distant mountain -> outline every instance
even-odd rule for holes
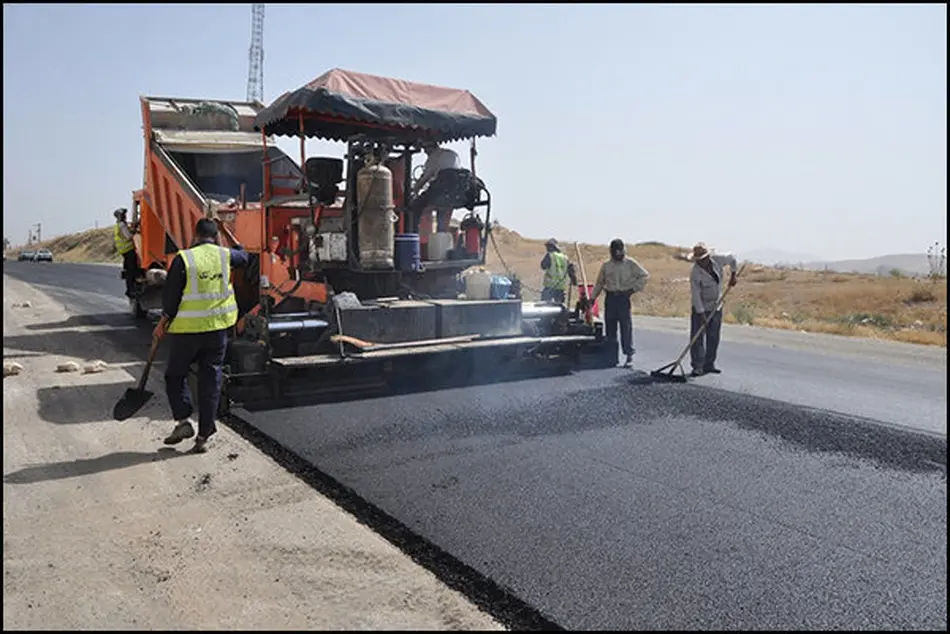
[[[785,265],[790,265],[797,266],[806,262],[812,262],[821,260],[821,257],[811,254],[790,252],[774,249],[757,249],[746,252],[738,252],[736,255],[742,260],[768,266]]]
[[[850,272],[866,274],[889,275],[893,271],[897,270],[904,275],[913,276],[927,275],[930,271],[930,265],[926,254],[893,254],[864,259],[829,261],[807,261],[803,264],[806,270],[829,270],[839,272]]]
[[[849,272],[867,274],[888,275],[895,270],[900,271],[903,275],[912,276],[927,275],[930,271],[930,265],[926,254],[893,254],[864,259],[832,260],[824,260],[814,255],[783,251],[775,249],[758,249],[753,251],[736,253],[740,259],[768,266],[787,266],[809,270],[827,270],[845,273]]]

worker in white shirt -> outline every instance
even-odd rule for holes
[[[605,334],[607,341],[611,344],[609,352],[616,358],[616,346],[617,332],[619,326],[621,350],[625,357],[623,368],[631,368],[634,351],[632,337],[631,297],[633,293],[642,291],[649,277],[647,270],[634,259],[626,255],[624,242],[620,239],[613,239],[610,244],[610,259],[603,263],[598,274],[592,297],[588,300],[591,304],[596,301],[602,291],[606,292],[604,308]],[[582,299],[582,309],[586,309],[589,304]]]
[[[694,246],[688,259],[694,263],[690,276],[691,300],[692,305],[690,338],[692,340],[705,322],[709,320],[703,336],[697,338],[690,350],[692,370],[691,375],[695,377],[708,373],[718,374],[722,371],[715,366],[719,346],[722,323],[722,308],[719,304],[723,291],[724,268],[727,264],[731,268],[729,283],[730,288],[737,283],[737,261],[734,255],[729,253],[719,254],[714,253],[701,242]]]
[[[411,188],[412,200],[410,204],[411,217],[411,232],[418,233],[421,219],[424,213],[431,214],[434,209],[437,213],[437,232],[448,232],[453,209],[438,206],[438,197],[444,193],[445,185],[440,178],[441,171],[461,168],[461,162],[457,153],[448,148],[440,148],[435,142],[427,142],[422,145],[427,157],[421,176]]]

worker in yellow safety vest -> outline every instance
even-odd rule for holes
[[[133,232],[127,221],[127,209],[121,208],[114,211],[114,216],[116,220],[114,228],[114,243],[116,250],[123,259],[123,275],[126,287],[126,296],[131,297],[133,292],[135,279],[138,273],[138,264],[133,237]]]
[[[165,375],[166,391],[176,426],[164,442],[171,446],[195,435],[192,418],[194,411],[187,381],[190,365],[197,362],[198,433],[193,451],[205,453],[208,439],[217,431],[215,421],[220,398],[223,366],[228,342],[228,332],[237,322],[239,309],[230,279],[231,267],[238,268],[248,265],[248,255],[241,247],[227,248],[218,245],[218,228],[214,220],[204,218],[198,221],[195,232],[197,244],[186,250],[180,251],[172,261],[163,291],[163,314],[153,334],[158,339],[170,333],[171,344]]]
[[[572,285],[577,286],[576,275],[574,265],[560,250],[557,241],[552,238],[546,242],[546,253],[541,262],[541,267],[544,273],[543,287],[541,297],[541,301],[549,301],[561,304],[565,303],[566,288],[569,280]]]

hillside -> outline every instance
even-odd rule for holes
[[[930,262],[927,253],[891,254],[862,259],[832,260],[824,260],[808,254],[784,252],[779,250],[761,249],[747,252],[743,250],[742,255],[750,261],[763,265],[787,268],[797,268],[816,271],[830,271],[842,273],[857,273],[875,275],[893,275],[895,271],[908,276],[925,276],[929,274]]]
[[[105,228],[91,229],[80,233],[61,236],[32,245],[30,249],[47,248],[52,252],[56,261],[71,262],[121,262],[120,258],[114,249],[113,236],[113,228],[110,226]],[[18,247],[8,252],[8,257],[15,258],[15,254],[24,247]]]
[[[893,254],[864,259],[829,261],[805,262],[802,268],[809,270],[829,270],[841,272],[850,272],[874,275],[889,275],[896,271],[909,276],[926,276],[930,265],[927,254]]]
[[[880,338],[916,343],[946,346],[947,308],[947,283],[945,278],[933,280],[903,277],[786,269],[749,265],[739,285],[732,293],[726,309],[725,321],[767,327]],[[689,309],[688,277],[691,265],[676,258],[686,249],[655,243],[628,245],[629,253],[651,273],[651,280],[645,291],[634,298],[634,313],[661,316],[687,316]],[[511,230],[499,226],[493,233],[496,249],[489,245],[488,265],[494,272],[511,274],[521,279],[527,299],[537,298],[542,278],[539,262],[544,252],[544,239],[527,238]],[[105,228],[52,239],[43,243],[61,261],[118,262],[112,247],[112,228]],[[593,284],[601,262],[607,257],[607,245],[579,245],[588,282]],[[562,247],[571,260],[577,260],[573,243],[563,242]]]
[[[871,275],[792,270],[750,265],[728,301],[725,318],[727,322],[777,328],[869,337],[945,346],[947,319],[947,280],[915,280],[905,277],[882,277]],[[651,273],[651,280],[645,291],[634,298],[634,313],[661,316],[686,316],[690,309],[688,278],[691,265],[676,258],[686,250],[657,243],[628,245],[628,252]],[[542,277],[539,264],[544,251],[544,240],[526,238],[515,232],[500,227],[494,233],[501,258],[529,289],[539,289]],[[607,256],[607,246],[580,245],[589,284],[593,282],[600,264]],[[496,252],[489,247],[488,265],[495,270],[504,270]],[[561,244],[566,253],[576,260],[573,245]],[[525,292],[526,297],[536,297],[537,293]]]

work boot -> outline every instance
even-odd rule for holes
[[[186,419],[179,422],[168,437],[165,438],[164,443],[168,445],[172,445],[177,444],[188,438],[190,438],[195,435],[194,428],[190,420]]]
[[[710,366],[703,369],[703,373],[721,374],[721,370],[718,368],[714,366]]]
[[[630,368],[632,367],[633,355],[631,354],[627,354],[629,355],[626,355],[624,363],[622,365],[623,368]]]
[[[691,377],[698,377],[703,376],[704,372],[702,369],[698,368],[694,368],[690,374]]]
[[[209,439],[198,436],[192,449],[192,453],[206,453],[208,450],[207,443]]]

